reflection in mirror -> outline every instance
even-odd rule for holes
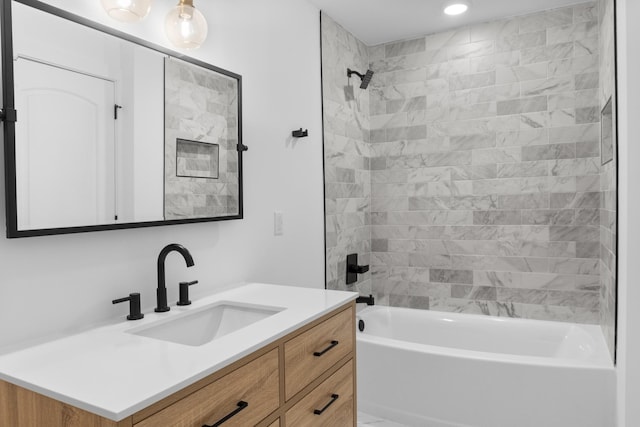
[[[107,229],[242,217],[240,152],[240,76],[185,57],[173,58],[170,53],[140,41],[135,42],[110,34],[110,30],[47,6],[45,11],[16,0],[11,2],[13,28],[3,29],[12,33],[14,80],[5,78],[5,86],[14,89],[15,106],[19,119],[15,124],[15,200],[9,179],[7,228],[9,237],[64,233],[66,228]],[[10,149],[7,169],[11,173],[14,166]]]
[[[14,80],[16,108],[19,112],[19,119],[16,123],[16,172],[18,229],[23,230],[107,224],[122,222],[162,220],[162,182],[156,178],[162,174],[162,150],[156,147],[155,159],[152,149],[162,139],[162,118],[163,56],[159,53],[20,4],[14,6]]]
[[[238,180],[237,153],[238,135],[237,80],[174,58],[165,58],[165,219],[173,219],[233,215],[238,213]],[[192,171],[189,173],[180,173],[180,169]]]

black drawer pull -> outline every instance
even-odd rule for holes
[[[339,397],[339,395],[337,394],[332,394],[331,396],[331,400],[321,409],[320,410],[316,409],[314,410],[314,414],[316,415],[320,415],[336,401]]]
[[[215,423],[211,425],[203,425],[203,427],[218,427],[236,415],[244,409],[248,407],[248,403],[244,401],[239,401],[237,404],[237,408],[233,411]]]
[[[323,355],[330,350],[339,344],[340,343],[336,340],[333,340],[329,346],[325,349],[319,352],[314,352],[313,355],[317,357],[319,357]]]

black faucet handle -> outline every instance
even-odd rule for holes
[[[369,265],[351,265],[349,269],[349,272],[359,274],[363,274],[369,271]]]
[[[179,285],[179,300],[176,305],[183,306],[190,305],[191,301],[189,299],[189,287],[198,283],[198,279],[194,281],[190,282],[180,282]]]
[[[369,271],[369,265],[359,265],[358,260],[358,253],[347,255],[346,262],[346,284],[351,284],[357,282],[358,278],[358,274],[363,274]]]
[[[117,299],[112,301],[112,304],[116,304],[124,302],[129,301],[130,307],[130,313],[127,317],[128,320],[138,320],[144,318],[144,314],[141,313],[141,300],[140,293],[131,293],[128,297]]]

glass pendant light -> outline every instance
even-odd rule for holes
[[[193,6],[193,0],[179,0],[178,5],[170,11],[165,20],[165,29],[167,37],[174,46],[181,49],[196,49],[204,42],[207,36],[208,28],[204,15]]]
[[[112,18],[122,22],[134,22],[142,20],[149,12],[150,10],[152,0],[101,0],[102,5],[105,10]]]

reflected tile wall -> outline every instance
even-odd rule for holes
[[[238,119],[237,88],[234,80],[200,67],[172,58],[166,58],[165,63],[165,194],[164,202],[165,219],[178,219],[237,215],[239,210],[239,193],[237,151]],[[218,173],[216,179],[188,176],[177,176],[177,138],[186,140],[199,141],[219,145],[217,164]]]
[[[371,194],[369,128],[369,91],[360,89],[360,80],[354,75],[350,80],[347,76],[347,67],[363,73],[368,69],[367,47],[325,14],[322,14],[322,41],[325,179],[326,239],[326,268],[327,288],[332,289],[360,290],[364,295],[371,292],[370,272],[359,276],[355,286],[346,286],[346,255],[358,252],[360,264],[370,264],[371,229],[370,224]]]
[[[378,303],[490,315],[595,323],[600,322],[600,244],[602,204],[599,135],[599,32],[596,2],[482,24],[369,48],[370,68],[376,72],[370,87],[372,284]]]

